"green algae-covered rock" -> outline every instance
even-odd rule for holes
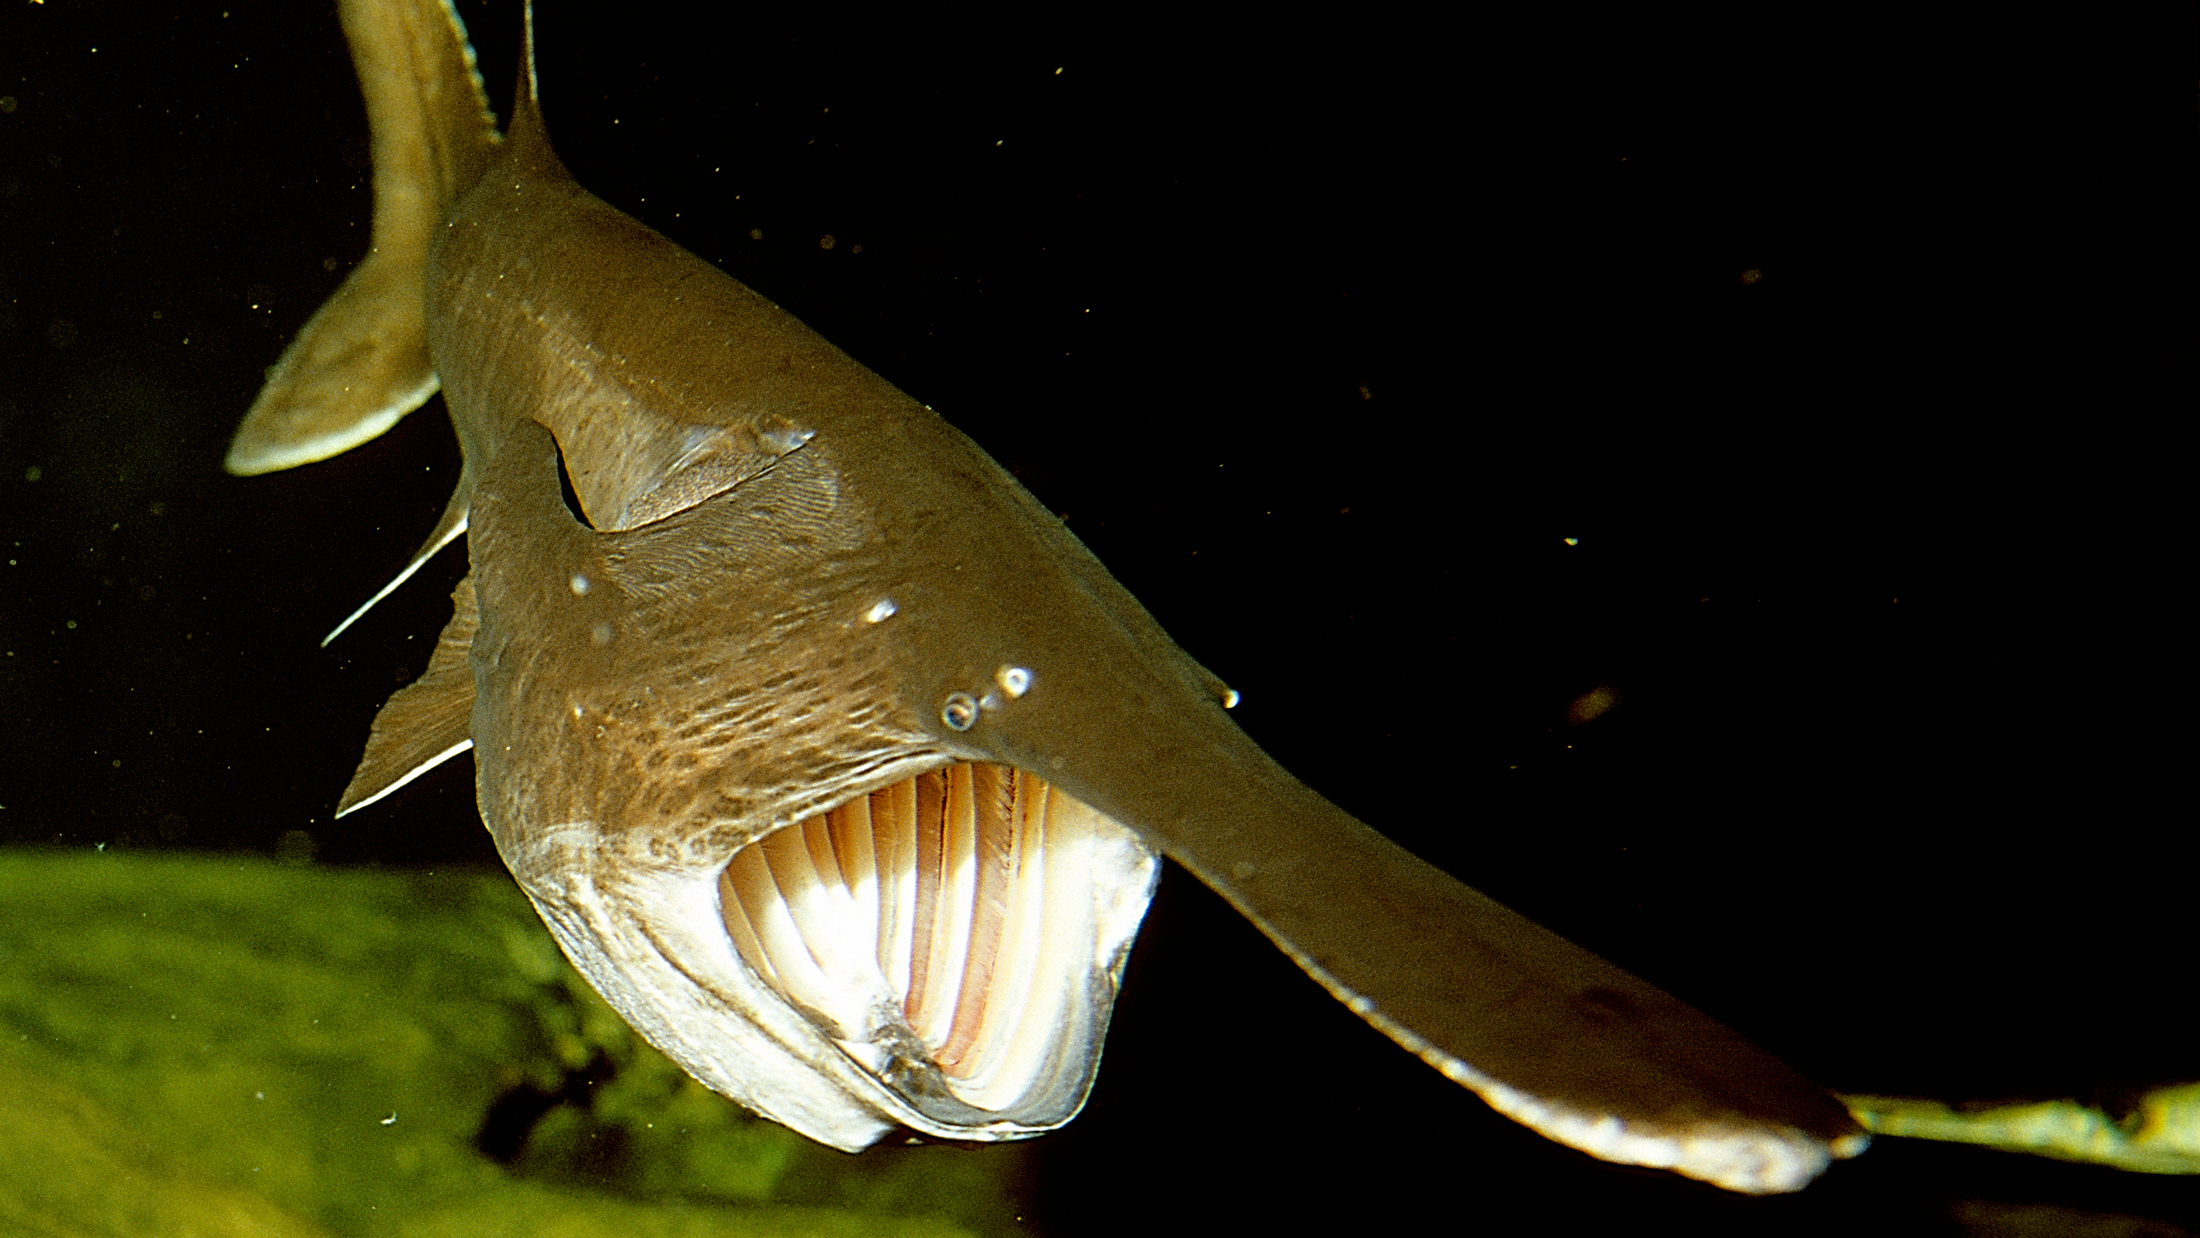
[[[524,899],[503,873],[344,871],[233,858],[0,851],[0,1232],[45,1235],[455,1235],[658,1236],[1012,1233],[1016,1149],[882,1148],[854,1157],[824,1149],[707,1091],[637,1039],[565,963]]]

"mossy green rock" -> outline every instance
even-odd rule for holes
[[[113,1235],[397,1235],[664,1236],[1014,1233],[1017,1149],[883,1148],[853,1157],[820,1147],[705,1090],[636,1038],[567,965],[523,898],[503,873],[341,871],[236,858],[0,852],[0,1231],[71,1238]]]

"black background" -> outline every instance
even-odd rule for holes
[[[2193,952],[2187,577],[2194,324],[2192,30],[1983,24],[1889,6],[1777,15],[1552,6],[1529,18],[1364,5],[1308,14],[1179,6],[622,7],[543,5],[539,63],[551,136],[581,182],[747,282],[970,433],[1058,512],[1190,651],[1244,693],[1240,723],[1312,786],[1467,881],[1728,1021],[1835,1089],[1967,1097],[2087,1094],[2200,1075],[2187,1007]],[[266,365],[364,250],[369,204],[363,114],[332,6],[283,3],[132,5],[50,0],[0,17],[0,275],[0,842],[267,852],[302,830],[331,864],[494,864],[463,760],[342,824],[328,819],[381,698],[422,670],[464,562],[454,550],[327,651],[314,641],[407,558],[447,496],[458,459],[439,401],[348,456],[268,478],[226,478],[219,458]],[[2042,1201],[2200,1223],[2189,1183],[1887,1139],[1800,1196],[1759,1202],[1585,1159],[1515,1128],[1357,1023],[1192,880],[1172,871],[1141,940],[1087,1115],[1040,1146],[1033,1225],[1053,1233],[1113,1232],[1146,1218],[1249,1227],[1690,1224],[1702,1232],[1933,1232],[1947,1200]],[[463,5],[500,115],[510,99],[518,6]],[[1567,703],[1607,684],[1620,706],[1573,726]]]

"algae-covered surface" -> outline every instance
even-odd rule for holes
[[[65,1238],[141,1235],[670,1236],[1015,1233],[1018,1148],[886,1147],[853,1157],[818,1146],[707,1091],[638,1040],[567,965],[522,896],[502,872],[344,870],[247,858],[0,851],[0,1232]]]
[[[1860,1096],[1844,1097],[1859,1121],[1876,1134],[1964,1143],[2073,1161],[2100,1164],[2134,1172],[2179,1175],[2200,1174],[2200,1081],[2149,1088],[2115,1111],[2068,1098],[1992,1105],[1953,1105],[1930,1099]]]

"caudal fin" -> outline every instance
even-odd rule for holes
[[[375,202],[369,255],[304,327],[269,373],[267,382],[233,438],[224,466],[235,475],[252,475],[285,469],[336,455],[380,434],[435,393],[438,384],[427,346],[425,284],[429,248],[436,225],[454,200],[478,180],[499,140],[463,26],[445,0],[341,0],[340,12],[368,108]]]

